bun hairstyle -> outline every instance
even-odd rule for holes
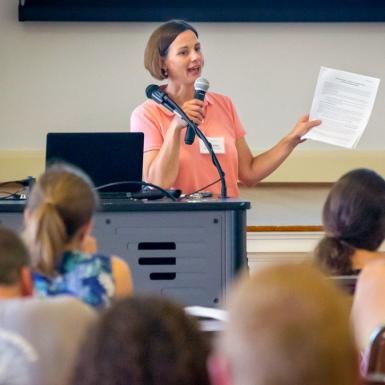
[[[317,246],[315,253],[317,259],[323,270],[334,275],[354,275],[355,272],[352,266],[352,258],[355,249],[351,246],[345,242],[335,237],[329,236],[325,236],[321,240]]]
[[[90,221],[98,203],[98,198],[93,189],[93,184],[88,176],[73,166],[62,164],[54,164],[39,178],[33,187],[27,203],[28,217],[24,232],[24,238],[31,255],[32,267],[44,275],[53,276],[67,245],[73,240],[79,229]]]
[[[335,184],[330,191],[323,208],[323,224],[326,235],[320,242],[315,251],[315,256],[320,265],[328,270],[333,274],[353,274],[352,257],[356,249],[364,249],[370,251],[376,251],[385,238],[385,181],[381,176],[372,170],[364,169],[355,169],[341,177]]]
[[[194,27],[182,20],[171,20],[164,23],[157,28],[151,35],[146,46],[144,56],[144,63],[145,67],[153,77],[159,80],[166,79],[168,75],[162,68],[162,61],[167,55],[169,47],[178,35],[188,30],[192,31],[198,38],[198,33]]]

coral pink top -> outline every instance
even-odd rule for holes
[[[228,196],[233,197],[239,197],[238,180],[238,153],[235,145],[237,140],[245,135],[245,131],[229,98],[219,94],[208,92],[204,100],[205,119],[199,127],[206,136],[218,139],[224,143],[224,153],[216,153],[219,161],[225,174]],[[180,189],[186,194],[192,193],[205,187],[219,178],[218,174],[209,154],[201,153],[198,137],[191,146],[184,143],[184,131],[183,129],[179,159],[179,172],[173,187]],[[152,100],[147,100],[133,111],[131,118],[131,132],[144,132],[144,152],[152,150],[159,150],[163,143],[165,135],[173,118],[174,114]],[[221,186],[219,182],[203,190],[208,191],[220,196]]]

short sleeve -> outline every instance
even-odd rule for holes
[[[152,150],[159,150],[164,142],[159,120],[156,113],[156,108],[154,108],[146,102],[136,108],[131,115],[130,128],[131,132],[144,132],[144,152]]]
[[[227,98],[228,100],[229,108],[232,118],[234,128],[235,132],[235,138],[238,139],[245,136],[246,134],[246,132],[241,122],[237,113],[234,105],[231,100],[232,99]]]

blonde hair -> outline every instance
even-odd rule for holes
[[[345,296],[315,268],[307,265],[286,264],[267,268],[258,272],[250,278],[244,278],[234,291],[229,301],[229,324],[219,344],[219,349],[229,360],[234,383],[241,385],[294,385],[298,384],[317,385],[346,385],[355,383],[358,375],[357,355],[349,322],[348,302]]]
[[[66,246],[73,239],[80,227],[88,223],[91,219],[97,204],[98,198],[94,191],[92,182],[84,173],[75,167],[63,164],[57,164],[50,167],[37,181],[32,190],[27,203],[28,216],[23,235],[31,256],[32,267],[41,273],[50,276],[54,275]]]
[[[167,74],[162,69],[162,61],[167,55],[169,47],[178,35],[188,30],[192,31],[198,38],[198,32],[188,23],[182,20],[171,20],[164,23],[157,28],[151,35],[146,46],[144,56],[144,63],[145,67],[153,77],[159,80],[167,79]]]

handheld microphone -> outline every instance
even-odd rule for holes
[[[207,79],[201,77],[195,80],[194,87],[195,91],[194,98],[203,101],[205,97],[207,91],[209,87],[209,83]],[[187,127],[184,142],[185,140],[185,144],[190,145],[194,142],[195,137],[195,133],[193,129],[191,127]]]
[[[194,84],[195,93],[194,97],[199,100],[203,101],[205,97],[205,95],[209,87],[209,81],[206,79],[202,77],[201,77],[197,79],[196,80]]]

